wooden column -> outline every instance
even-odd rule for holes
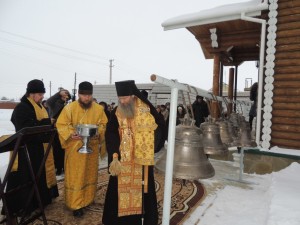
[[[214,54],[214,58],[213,75],[213,86],[212,90],[214,95],[217,96],[219,96],[220,84],[220,55],[216,54],[215,56]],[[212,103],[212,108],[211,106],[212,112],[212,118],[216,119],[219,118],[220,114],[218,107],[218,102],[213,100]]]
[[[219,96],[223,96],[223,73],[224,69],[222,61],[220,63],[220,73],[219,80],[220,78],[219,83]]]
[[[237,98],[237,84],[238,70],[238,66],[235,66],[235,72],[234,81],[235,79],[234,84],[234,99],[236,102]],[[237,106],[235,102],[234,107],[234,111],[235,113],[237,109],[236,108]]]
[[[230,68],[229,70],[229,74],[228,91],[228,99],[229,99],[227,111],[227,114],[229,117],[232,112],[233,108],[233,102],[232,104],[233,98],[233,92],[234,76],[234,68]]]

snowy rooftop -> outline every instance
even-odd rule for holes
[[[164,30],[168,30],[188,27],[207,24],[219,22],[224,21],[235,20],[241,18],[241,13],[243,12],[249,16],[259,16],[262,10],[268,9],[268,4],[263,2],[260,0],[253,0],[251,1],[245,2],[225,5],[206,10],[204,10],[194,13],[187,14],[175,17],[167,20],[162,23]]]

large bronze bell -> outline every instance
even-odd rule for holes
[[[181,124],[176,127],[176,132],[174,154],[174,162],[173,171],[174,177],[181,179],[193,180],[204,179],[208,178],[213,177],[215,173],[214,169],[204,153],[203,149],[202,140],[202,135],[201,130],[192,124],[190,125]],[[166,161],[167,151],[164,147],[162,155],[157,161],[155,167],[159,170],[165,172],[166,166]]]
[[[239,131],[239,135],[237,141],[237,146],[242,147],[256,147],[257,145],[253,140],[252,142],[250,126],[248,122],[244,120],[242,120],[240,126]]]
[[[229,120],[227,120],[228,128],[230,134],[234,140],[236,139],[238,135],[237,132],[237,131],[233,125],[233,123]]]
[[[229,131],[229,126],[227,121],[217,121],[219,122],[215,122],[219,125],[220,130],[220,134],[222,143],[227,144],[225,145],[231,146],[231,145],[233,142],[233,138]]]
[[[238,128],[239,126],[239,115],[237,113],[233,112],[230,114],[229,120],[231,121],[231,122],[234,128]]]
[[[200,129],[202,130],[203,135],[203,144],[204,152],[205,154],[214,155],[224,155],[228,153],[228,146],[222,142],[221,138],[219,125],[213,122],[205,122],[200,125]]]

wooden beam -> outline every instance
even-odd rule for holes
[[[213,86],[212,91],[215,96],[218,96],[219,94],[219,84],[220,66],[220,55],[216,54],[214,57],[213,74]],[[216,101],[212,101],[212,117],[216,119],[220,117],[219,116],[220,113],[218,109],[218,102]]]
[[[300,118],[300,113],[299,111],[291,110],[283,110],[275,109],[272,111],[272,115],[275,117],[283,117],[296,118]]]
[[[283,139],[277,138],[272,138],[271,141],[271,146],[277,146],[283,148],[287,148],[296,149],[294,148],[298,149],[300,145],[300,141],[292,140],[294,141],[290,140]]]
[[[287,103],[273,103],[273,109],[278,109],[278,110],[282,109],[289,110],[295,110],[300,111],[300,103],[298,103],[292,102],[294,103],[289,102]]]
[[[276,74],[274,75],[274,79],[277,81],[289,81],[291,80],[296,81],[300,81],[300,74],[298,73],[294,74],[296,73],[292,74]]]
[[[298,23],[296,20],[295,22],[291,22],[282,24],[278,24],[277,27],[277,31],[291,30],[295,30],[300,28],[300,24],[298,20]]]
[[[277,23],[278,25],[287,23],[291,22],[295,22],[300,21],[300,14],[290,14],[292,15],[287,15],[279,17],[277,17],[278,21]]]
[[[279,53],[291,51],[291,52],[300,51],[300,44],[288,44],[284,45],[276,46],[276,53]]]
[[[288,8],[282,9],[278,8],[278,17],[280,17],[288,15],[296,14],[300,14],[300,7],[291,7],[293,8]]]
[[[276,52],[275,55],[275,60],[276,66],[278,62],[282,60],[299,59],[300,59],[300,52],[298,51],[295,52],[296,51],[291,52]]]
[[[250,47],[256,47],[259,42],[259,39],[239,39],[233,40],[235,39],[226,40],[218,39],[218,41],[219,47],[215,49],[219,49],[222,48],[222,51],[226,51],[229,47],[234,46],[240,46],[245,48]],[[198,39],[197,37],[197,39],[200,43],[208,48],[213,49],[211,46],[211,41],[204,40],[202,39]]]
[[[228,98],[229,100],[227,112],[228,116],[232,113],[233,107],[233,102],[232,104],[233,97],[233,93],[234,77],[234,68],[230,68],[229,70],[229,74],[228,89]]]
[[[280,117],[276,117],[274,118],[273,116],[272,120],[272,124],[279,124],[294,125],[300,125],[300,118],[294,118]],[[298,138],[299,140],[299,137]]]
[[[300,66],[290,66],[288,67],[276,67],[275,72],[275,74],[298,74],[300,71]]]
[[[300,29],[291,29],[287,30],[283,30],[279,31],[276,32],[277,38],[281,38],[294,37],[299,37],[300,33]]]
[[[282,0],[278,2],[278,8],[283,9],[287,9],[296,7],[300,7],[300,1],[289,1],[291,0],[284,1]]]
[[[226,42],[231,41],[235,42],[240,40],[249,39],[256,39],[260,40],[260,32],[259,32],[256,30],[252,30],[251,32],[241,33],[232,33],[228,34],[218,33],[218,41]],[[202,35],[197,35],[195,36],[197,40],[200,40],[204,42],[211,42],[210,34],[205,35],[201,34]]]
[[[237,64],[233,62],[253,61],[258,60],[259,56],[259,49],[257,48],[252,48],[237,49],[237,51],[235,51],[228,53],[226,51],[222,51],[223,48],[219,49],[211,49],[213,48],[207,49],[203,48],[208,54],[204,56],[208,59],[212,59],[215,54],[221,54],[222,56],[221,60],[222,60],[223,63],[227,63],[232,60],[233,64]],[[228,58],[231,57],[232,57],[232,59]]]
[[[276,131],[272,131],[271,136],[273,138],[279,139],[292,140],[299,140],[300,133],[288,132]]]
[[[274,82],[274,87],[277,88],[291,88],[291,89],[293,88],[298,89],[300,86],[300,81],[295,81],[292,80],[288,81],[278,81]]]
[[[295,132],[300,133],[300,126],[295,125],[291,125],[277,124],[273,124],[272,127],[272,132],[273,130],[275,131],[290,132]]]
[[[275,96],[299,96],[300,94],[300,89],[294,89],[280,88],[276,88],[275,90],[274,88],[274,92],[273,90]]]
[[[273,98],[273,102],[276,103],[299,103],[300,101],[300,96],[274,96]]]
[[[300,42],[300,37],[296,36],[298,37],[284,37],[276,38],[276,44],[277,46],[281,45],[294,44],[299,44]]]
[[[296,66],[300,66],[300,60],[299,60],[300,58],[294,57],[295,58],[283,59],[278,60],[278,59],[275,61],[276,67],[283,67]],[[300,55],[300,53],[296,53],[297,56],[297,54]]]

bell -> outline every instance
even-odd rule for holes
[[[174,155],[174,162],[173,171],[174,177],[181,179],[194,180],[210,178],[214,176],[215,171],[208,159],[203,150],[201,130],[192,124],[187,126],[186,123],[177,126],[176,129]],[[163,148],[163,152],[161,157],[157,161],[155,166],[159,171],[165,172],[167,151],[166,148]]]
[[[233,126],[233,127],[238,128],[239,126],[239,115],[237,113],[233,112],[230,114],[229,120],[232,122]]]
[[[231,135],[233,139],[236,139],[238,135],[237,136],[237,132],[234,126],[233,127],[233,123],[229,120],[227,120],[228,128],[230,136]]]
[[[219,125],[213,122],[205,122],[200,125],[200,129],[202,130],[203,135],[203,144],[204,152],[205,154],[216,155],[224,155],[228,153],[228,150],[226,145],[222,142],[220,133],[220,129]]]
[[[255,147],[257,146],[255,142],[253,140],[252,142],[250,126],[248,122],[246,121],[242,121],[239,130],[239,134],[236,145],[240,147]]]
[[[246,122],[245,116],[241,115],[243,114],[238,114],[239,125],[240,124],[243,122]]]
[[[227,121],[217,121],[219,122],[215,122],[219,125],[220,130],[220,134],[222,143],[223,143],[229,146],[232,144],[233,140],[232,136],[229,131],[229,126]]]

